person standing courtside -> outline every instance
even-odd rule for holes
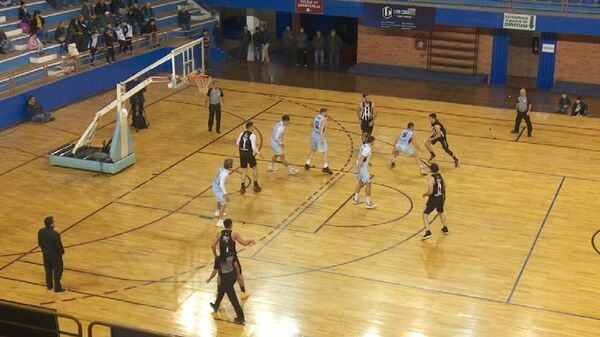
[[[248,27],[249,26],[245,25],[241,33],[239,38],[240,42],[240,59],[246,62],[248,58],[248,54],[249,46],[252,40],[252,35],[250,31],[249,32]]]
[[[259,186],[258,181],[258,173],[257,162],[255,156],[260,155],[259,149],[257,148],[256,141],[256,137],[253,133],[253,122],[247,122],[245,131],[241,132],[236,142],[239,148],[240,160],[240,167],[242,168],[241,181],[241,188],[240,193],[245,195],[246,189],[245,182],[247,175],[247,167],[249,166],[253,170],[254,192],[259,192],[262,190]]]
[[[210,68],[210,61],[211,39],[208,30],[204,28],[202,33],[201,38],[203,38],[203,63],[204,69],[203,69],[206,73]]]
[[[243,275],[243,270],[237,255],[236,242],[244,246],[251,246],[255,244],[255,240],[246,240],[238,233],[233,231],[233,223],[231,219],[225,219],[224,224],[224,229],[215,236],[211,246],[215,259],[219,256],[227,257],[228,256],[234,256],[234,261],[238,266],[238,274],[237,278],[242,294],[241,296],[242,300],[249,298],[249,292],[246,291]],[[219,254],[217,257],[217,246],[219,246]]]
[[[224,94],[222,90],[217,85],[217,81],[213,80],[211,83],[211,87],[208,91],[205,100],[205,106],[208,106],[209,110],[208,131],[211,132],[216,118],[216,133],[220,135],[221,117],[221,106],[224,102]]]
[[[532,133],[532,126],[529,114],[531,110],[532,106],[532,102],[528,96],[525,88],[521,88],[519,94],[516,104],[516,109],[517,113],[515,122],[515,126],[512,133],[519,133],[519,130],[521,122],[524,119],[526,123],[528,132],[528,137],[531,137]]]
[[[362,141],[364,143],[368,137],[372,135],[372,133],[376,116],[377,116],[372,102],[368,93],[363,93],[363,102],[361,102],[357,115],[361,125]]]
[[[429,222],[428,215],[435,209],[439,214],[442,224],[441,232],[446,236],[449,232],[447,224],[446,216],[444,212],[444,205],[446,193],[446,188],[445,183],[439,171],[439,166],[434,163],[430,165],[431,176],[427,178],[427,190],[423,195],[423,197],[428,197],[427,203],[423,212],[423,221],[426,232],[422,238],[422,240],[426,240],[432,237],[432,234],[429,227]]]
[[[39,230],[38,235],[38,244],[42,251],[45,271],[47,289],[50,290],[54,289],[55,293],[63,293],[67,291],[66,289],[62,288],[61,281],[63,270],[63,263],[62,256],[65,252],[62,243],[60,235],[54,228],[55,223],[52,216],[48,216],[44,220],[45,227]]]

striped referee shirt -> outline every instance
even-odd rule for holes
[[[364,121],[369,121],[373,120],[374,115],[373,110],[373,105],[371,101],[365,102],[364,100],[361,104],[361,106],[360,119]]]

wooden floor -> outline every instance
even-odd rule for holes
[[[347,202],[356,182],[352,167],[360,139],[354,113],[361,95],[227,80],[221,82],[226,98],[221,136],[206,132],[206,114],[196,88],[172,91],[156,84],[148,91],[150,129],[133,134],[138,160],[134,166],[115,176],[48,166],[47,151],[77,138],[98,108],[114,97],[112,92],[66,107],[56,113],[57,121],[45,125],[23,124],[0,133],[0,292],[3,299],[53,308],[88,321],[101,320],[186,336],[404,336],[408,337],[459,336],[594,336],[600,335],[600,256],[593,247],[594,235],[599,229],[600,165],[600,120],[533,113],[534,137],[512,135],[513,111],[437,102],[373,96],[379,114],[371,172],[374,176],[373,200],[380,206],[373,211]],[[286,157],[300,168],[309,149],[310,122],[318,107],[327,106],[333,119],[328,134],[333,176],[314,170],[290,177],[282,170],[267,173],[265,160],[259,163],[262,193],[232,194],[229,212],[243,236],[256,239],[258,244],[240,253],[250,297],[245,303],[246,326],[232,325],[233,311],[226,299],[217,320],[210,315],[209,302],[214,299],[216,283],[206,284],[212,261],[209,243],[215,233],[214,202],[209,186],[224,158],[236,155],[235,139],[247,120],[254,120],[265,157],[272,155],[268,143],[273,124],[285,113],[292,117],[286,133]],[[448,186],[447,211],[451,235],[444,237],[438,234],[439,220],[434,221],[434,239],[420,242],[424,183],[411,159],[400,157],[396,169],[386,167],[393,141],[409,120],[415,123],[421,141],[430,134],[426,114],[435,110],[449,132],[449,143],[463,165],[453,169],[450,158],[438,147],[438,159]],[[36,234],[45,216],[53,214],[66,246],[64,285],[72,291],[60,296],[46,292]],[[98,143],[111,137],[114,118],[106,117],[95,138]],[[232,174],[227,188],[237,191],[240,175]]]

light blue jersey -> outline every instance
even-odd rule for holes
[[[395,147],[397,151],[402,152],[407,155],[410,156],[414,153],[414,151],[411,144],[414,132],[410,129],[404,129],[397,140]]]
[[[367,143],[362,144],[358,152],[357,166],[359,167],[358,172],[357,179],[361,181],[362,183],[366,183],[370,182],[370,175],[368,171],[368,166],[372,153],[371,146]],[[360,158],[362,155],[363,159],[361,161]]]
[[[221,167],[218,172],[216,177],[212,184],[212,191],[216,198],[218,203],[225,203],[225,194],[227,193],[225,189],[225,183],[230,173],[225,167]]]
[[[321,137],[320,130],[321,124],[327,119],[320,114],[315,116],[313,123],[312,132],[311,142],[311,146],[313,150],[317,150],[320,152],[326,152],[328,149],[328,145],[327,147],[325,128],[323,131],[323,139],[321,144]]]
[[[275,155],[283,155],[283,149],[281,145],[281,141],[285,128],[285,124],[282,122],[284,121],[280,121],[273,126],[273,130],[271,138],[271,146],[273,150]]]

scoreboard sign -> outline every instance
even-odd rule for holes
[[[296,0],[296,13],[317,14],[323,14],[323,1],[325,0]]]
[[[435,8],[429,7],[404,6],[398,5],[386,4],[364,3],[364,24],[367,26],[385,28],[398,28],[406,30],[432,31],[435,23]]]

